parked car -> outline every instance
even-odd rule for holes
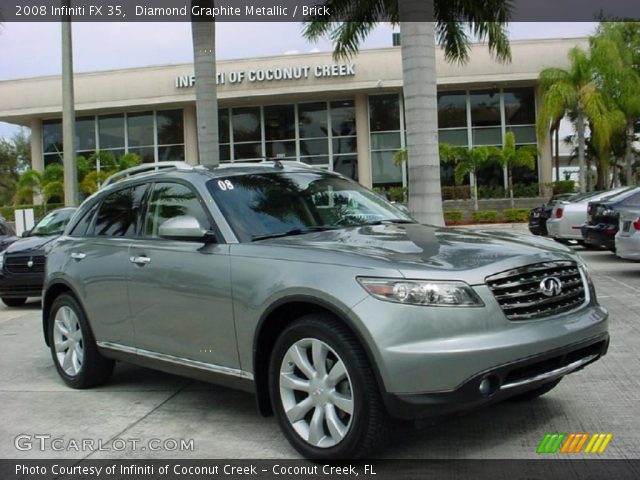
[[[530,212],[529,217],[529,222],[528,227],[530,232],[534,235],[547,236],[548,232],[546,227],[546,223],[551,214],[553,208],[558,202],[565,201],[570,201],[577,194],[560,194],[554,196],[546,203],[538,207],[533,208]]]
[[[616,255],[621,258],[632,260],[640,260],[640,209],[624,210],[620,211],[620,226],[615,238]]]
[[[594,192],[584,193],[570,201],[563,201],[554,206],[551,214],[546,223],[549,236],[562,243],[569,243],[569,241],[576,241],[581,244],[584,244],[581,232],[581,228],[587,219],[587,210],[589,201],[594,201],[614,195],[627,189],[627,187],[623,187],[603,192]]]
[[[13,243],[18,240],[13,229],[9,224],[4,217],[0,216],[0,252],[4,251],[7,247]]]
[[[615,237],[619,228],[619,210],[624,209],[640,208],[640,187],[631,187],[615,195],[604,198],[598,201],[590,201],[588,205],[588,218],[586,223],[582,227],[581,232],[585,243],[592,245],[603,247],[615,252]]]
[[[491,234],[422,225],[378,195],[339,174],[288,162],[230,164],[211,169],[184,165],[138,167],[85,201],[61,238],[57,239],[48,254],[43,303],[43,332],[57,372],[69,387],[85,388],[106,383],[117,359],[255,392],[260,413],[276,415],[285,436],[303,456],[319,459],[364,457],[385,439],[390,417],[413,418],[465,410],[509,398],[531,399],[552,390],[563,377],[599,359],[608,348],[608,314],[598,303],[586,266],[571,249],[546,239],[523,234]]]
[[[45,264],[45,253],[51,242],[61,235],[76,209],[72,208],[63,208],[52,211],[44,217],[29,231],[24,233],[22,238],[11,244],[5,251],[0,253],[0,297],[5,305],[12,307],[23,305],[29,297],[41,297]]]

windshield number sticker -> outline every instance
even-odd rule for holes
[[[220,180],[217,182],[220,190],[225,191],[234,189],[233,183],[229,180]]]

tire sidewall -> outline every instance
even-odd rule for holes
[[[368,405],[366,399],[366,389],[361,377],[361,369],[366,367],[348,345],[329,327],[318,321],[319,317],[315,315],[310,315],[302,318],[283,331],[276,342],[270,359],[269,370],[269,389],[273,408],[281,428],[287,438],[298,452],[308,458],[319,459],[342,459],[351,458],[357,451],[368,420]],[[333,447],[325,448],[313,447],[298,435],[287,418],[283,408],[280,393],[279,378],[281,364],[285,354],[292,344],[304,338],[314,338],[322,341],[329,345],[342,360],[349,375],[354,403],[354,411],[348,433],[342,441]]]
[[[51,354],[56,370],[65,383],[74,388],[83,388],[87,383],[87,367],[92,352],[90,347],[93,345],[93,338],[83,311],[76,300],[69,295],[64,294],[55,299],[50,312],[48,324],[48,336]],[[71,308],[74,312],[78,319],[83,338],[84,355],[80,372],[76,376],[71,376],[66,373],[59,364],[56,353],[53,333],[56,313],[64,306]]]

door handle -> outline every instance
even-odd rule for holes
[[[150,263],[151,259],[149,257],[143,256],[131,256],[130,259],[131,262],[142,266]]]
[[[70,255],[71,258],[75,260],[79,261],[85,258],[86,256],[86,254],[82,252],[72,252]]]

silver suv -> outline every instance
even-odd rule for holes
[[[383,439],[391,418],[415,418],[464,410],[508,398],[530,399],[553,389],[564,376],[594,362],[607,351],[607,312],[599,306],[585,264],[569,249],[550,240],[506,233],[495,235],[421,225],[379,195],[335,173],[277,161],[253,164],[233,164],[213,169],[176,165],[150,172],[133,172],[86,200],[47,256],[43,309],[44,334],[59,375],[72,388],[86,388],[107,382],[117,359],[255,392],[261,414],[275,414],[286,437],[303,456],[319,459],[348,458],[367,456]]]

